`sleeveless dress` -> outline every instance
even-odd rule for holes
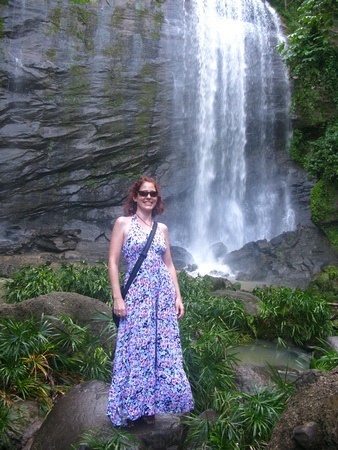
[[[185,413],[193,410],[193,400],[190,386],[183,368],[183,361],[177,317],[175,308],[176,294],[170,273],[163,261],[162,256],[166,250],[166,243],[162,232],[158,227],[147,255],[126,296],[127,318],[120,320],[118,331],[111,386],[109,392],[107,414],[114,426],[127,426],[127,420],[136,420],[142,416],[165,413]],[[122,251],[128,265],[128,271],[125,279],[125,283],[146,242],[148,234],[139,224],[136,215],[134,215]],[[157,321],[156,318],[156,302],[157,304]]]

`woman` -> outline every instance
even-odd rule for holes
[[[121,251],[128,264],[127,279],[144,246],[153,224],[153,218],[163,212],[163,204],[157,183],[152,178],[144,177],[135,182],[130,190],[124,210],[130,215],[116,219],[112,234],[109,255],[109,274],[114,300],[114,313],[120,317],[114,363],[112,381],[109,393],[107,413],[114,426],[132,426],[134,421],[142,417],[148,425],[155,422],[155,414],[188,412],[193,409],[193,401],[190,386],[183,368],[182,354],[179,334],[178,321],[184,314],[184,310],[175,269],[172,261],[169,244],[168,227],[160,222],[147,255],[124,300],[121,294],[118,271],[119,262]]]

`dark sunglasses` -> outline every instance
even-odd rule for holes
[[[147,197],[149,195],[152,197],[156,197],[158,196],[158,192],[156,191],[149,191],[145,190],[141,190],[137,192],[139,193],[138,194],[142,197]]]

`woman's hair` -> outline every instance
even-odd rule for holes
[[[148,182],[153,184],[155,188],[158,193],[156,205],[152,211],[152,217],[162,214],[164,210],[164,204],[160,194],[160,188],[156,181],[152,178],[148,177],[143,177],[134,182],[129,191],[127,199],[124,205],[123,209],[126,214],[131,215],[135,214],[137,209],[137,203],[133,200],[138,194],[140,188],[144,182]]]

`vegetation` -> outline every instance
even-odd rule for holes
[[[323,344],[323,339],[332,333],[329,307],[324,295],[317,294],[325,288],[331,289],[337,279],[337,268],[331,267],[322,281],[312,286],[311,291],[293,290],[289,288],[274,288],[258,289],[254,292],[261,300],[260,315],[255,318],[248,316],[241,301],[224,297],[215,299],[212,295],[212,283],[210,277],[197,278],[193,279],[184,272],[179,273],[179,281],[186,308],[186,314],[180,325],[186,372],[192,387],[195,401],[195,413],[185,419],[188,426],[187,448],[232,449],[244,448],[261,449],[268,442],[272,429],[293,389],[293,385],[270,369],[275,386],[258,390],[250,395],[237,391],[234,384],[236,362],[236,347],[255,338],[275,339],[300,345],[313,345],[316,352],[312,365],[323,370],[330,370],[337,362],[337,354]],[[0,323],[0,447],[9,448],[17,418],[13,415],[11,405],[19,399],[36,399],[44,410],[49,411],[58,395],[84,380],[97,379],[109,382],[111,374],[111,358],[115,329],[111,317],[103,316],[97,319],[102,323],[101,335],[93,335],[88,326],[79,326],[73,318],[64,315],[60,317],[33,317],[21,323],[4,317]],[[110,297],[107,268],[103,263],[93,267],[83,264],[78,266],[70,264],[56,268],[46,265],[25,268],[13,276],[13,280],[7,283],[7,301],[16,302],[56,290],[78,292],[109,303]],[[132,438],[124,432],[113,430],[108,434],[87,431],[82,437],[81,444],[102,450],[132,448],[136,445]]]
[[[318,339],[324,338],[332,335],[333,327],[331,320],[331,312],[328,303],[323,296],[309,291],[304,291],[300,289],[293,289],[286,287],[275,288],[269,287],[264,289],[257,289],[253,292],[262,300],[259,317],[257,319],[256,334],[259,338],[284,340],[300,346],[305,346],[314,342]]]
[[[310,0],[285,2],[281,0],[271,0],[272,4],[284,18],[289,30],[288,41],[279,48],[289,69],[293,82],[293,107],[296,119],[294,137],[291,147],[291,154],[294,159],[301,164],[319,185],[311,196],[311,205],[312,219],[326,234],[332,243],[338,248],[338,226],[336,222],[337,212],[336,206],[338,197],[338,117],[337,113],[338,95],[338,50],[336,37],[338,12],[338,3],[334,0]],[[335,216],[332,221],[332,212]]]
[[[110,285],[108,279],[108,269],[106,264],[101,263],[91,266],[83,262],[81,265],[67,264],[63,264],[60,268],[54,269],[48,264],[44,264],[37,267],[28,266],[14,274],[6,285],[6,301],[9,303],[15,303],[55,291],[62,292],[72,292],[98,299],[105,302],[109,302],[111,298],[111,294]]]

